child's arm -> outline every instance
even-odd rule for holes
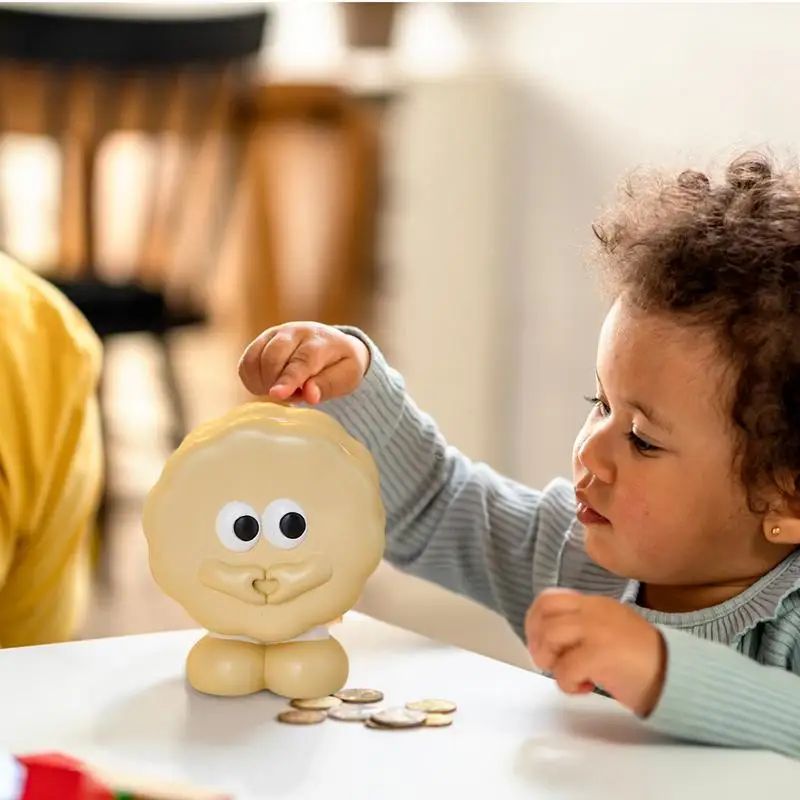
[[[667,675],[660,699],[646,722],[648,726],[662,733],[691,741],[714,745],[773,750],[800,759],[800,614],[782,619],[786,635],[795,641],[792,657],[786,669],[764,665],[723,644],[701,639],[685,632],[668,628],[660,628],[667,646]]]
[[[363,382],[352,395],[324,403],[321,408],[339,421],[370,450],[378,465],[387,515],[387,561],[404,570],[469,597],[505,616],[521,636],[525,614],[537,591],[551,583],[561,543],[574,518],[574,497],[570,483],[557,480],[543,491],[535,491],[499,475],[484,464],[475,463],[445,443],[433,420],[418,409],[405,392],[402,377],[387,365],[378,349],[360,332],[345,327],[369,346],[372,360]]]

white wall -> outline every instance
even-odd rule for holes
[[[549,4],[499,4],[483,9],[482,29],[511,73],[525,86],[526,139],[515,159],[526,201],[515,217],[521,240],[517,257],[524,268],[525,311],[520,332],[523,341],[522,372],[514,420],[519,432],[513,467],[516,477],[541,485],[557,471],[568,471],[571,442],[586,410],[582,396],[591,391],[596,329],[603,311],[594,286],[584,269],[581,249],[588,244],[592,215],[624,172],[640,163],[675,166],[719,164],[734,150],[768,144],[779,154],[800,149],[800,108],[796,99],[800,72],[800,4],[671,3]]]
[[[515,276],[508,246],[508,223],[505,212],[511,166],[507,161],[515,112],[515,94],[501,78],[464,76],[414,83],[392,122],[390,209],[387,215],[387,288],[386,317],[382,322],[390,360],[403,372],[409,391],[419,405],[434,416],[445,436],[471,457],[510,468],[510,447],[504,436],[511,394],[503,387],[514,384],[514,365],[507,360],[511,322],[508,311]]]

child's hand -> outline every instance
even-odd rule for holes
[[[659,631],[631,609],[610,598],[583,595],[569,590],[555,589],[543,592],[532,605],[526,617],[526,638],[531,656],[539,668],[553,676],[561,690],[570,694],[588,693],[598,686],[636,714],[645,717],[654,709],[663,688],[666,662],[666,649]]]
[[[308,322],[295,322],[269,328],[248,345],[239,362],[239,376],[246,389],[256,395],[265,395],[279,401],[303,401],[309,404],[315,404],[351,393],[359,386],[369,366],[370,356],[367,346],[359,339],[329,326]]]

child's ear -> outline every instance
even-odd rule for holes
[[[765,537],[770,543],[785,545],[800,545],[800,517],[791,514],[786,512],[780,513],[771,512],[763,519],[762,528]]]
[[[762,529],[764,537],[771,543],[783,545],[800,545],[800,499],[784,497],[773,506],[773,510],[767,513],[762,522]]]
[[[800,545],[800,474],[782,473],[776,481],[778,493],[768,498],[770,509],[762,521],[762,532],[768,542],[781,545]]]

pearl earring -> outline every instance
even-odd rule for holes
[[[774,538],[780,535],[781,531],[781,530],[779,526],[775,526],[771,528],[770,532],[770,536]]]

